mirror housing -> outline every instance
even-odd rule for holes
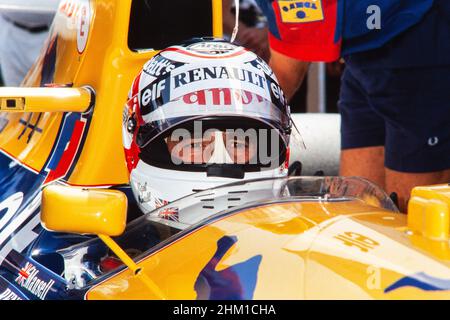
[[[160,299],[166,299],[165,295],[157,285],[143,271],[111,237],[121,235],[125,230],[127,219],[127,198],[125,194],[117,190],[101,189],[90,189],[55,185],[45,187],[42,194],[41,215],[41,224],[47,230],[66,233],[87,234],[93,234],[98,235],[101,239],[117,256],[147,287],[152,292]]]
[[[412,190],[410,199],[408,205],[408,227],[410,231],[412,231],[429,239],[441,241],[450,241],[450,185],[446,184],[441,185],[428,186],[420,187],[416,187]]]
[[[125,194],[117,190],[101,189],[89,189],[56,185],[52,185],[45,188],[42,194],[41,217],[41,223],[45,229],[52,231],[69,233],[114,236],[121,235],[124,231],[126,226],[127,208],[127,198]]]

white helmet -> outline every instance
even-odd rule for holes
[[[132,190],[142,211],[147,212],[194,192],[245,179],[287,176],[291,122],[289,106],[273,72],[265,62],[250,51],[222,40],[198,38],[184,44],[165,49],[148,61],[133,83],[124,112],[123,123],[123,139]]]

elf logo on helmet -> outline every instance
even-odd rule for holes
[[[149,106],[151,102],[156,102],[156,100],[161,98],[163,90],[167,89],[166,82],[165,80],[159,82],[150,84],[149,86],[144,89],[142,95],[141,99],[141,103],[143,107]]]
[[[281,88],[281,87],[274,82],[270,82],[271,93],[273,94],[274,98],[270,99],[275,103],[280,103],[278,104],[283,105],[287,104],[287,101]]]

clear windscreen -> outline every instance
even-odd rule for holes
[[[286,177],[288,178],[265,179],[241,182],[199,192],[181,199],[148,213],[129,224],[124,234],[115,239],[119,244],[134,260],[138,261],[203,225],[212,223],[218,219],[242,211],[260,206],[264,206],[288,202],[315,202],[319,203],[336,202],[356,202],[364,203],[376,210],[383,209],[393,212],[399,211],[384,191],[366,180],[359,178],[327,177]],[[101,281],[105,275],[124,267],[121,261],[98,239],[94,239],[87,242],[59,251],[64,258],[65,270],[65,276],[69,282],[74,284],[74,288],[79,288]],[[276,221],[283,221],[283,216],[278,217],[275,209],[272,213]]]
[[[397,212],[399,211],[388,195],[380,188],[365,179],[354,177],[288,177],[272,179],[261,179],[234,183],[221,187],[207,190],[193,194],[147,214],[147,219],[164,223],[180,229],[186,229],[200,222],[205,222],[217,213],[274,203],[298,201],[330,202],[337,201],[359,201],[371,206]]]

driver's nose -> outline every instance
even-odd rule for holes
[[[214,142],[214,149],[212,154],[208,162],[208,164],[233,164],[234,162],[233,160],[228,153],[225,144],[224,138],[224,134],[220,131],[215,131],[214,134],[215,137]]]

